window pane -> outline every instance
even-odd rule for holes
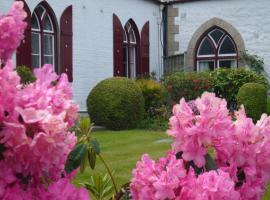
[[[44,56],[44,64],[53,64],[53,56]]]
[[[41,6],[39,6],[39,7],[35,9],[35,11],[38,15],[38,16],[42,17],[42,16],[45,11],[43,7]]]
[[[130,53],[129,51],[130,55],[130,76],[131,78],[135,78],[136,76],[136,56],[135,47],[133,46],[130,47]]]
[[[126,24],[126,28],[128,32],[131,27],[131,24],[129,22]]]
[[[236,68],[237,66],[237,61],[235,60],[223,60],[219,61],[219,67],[224,68]]]
[[[40,62],[39,64],[40,58],[40,56],[38,55],[32,55],[32,66],[33,68],[37,68],[40,67]]]
[[[31,19],[31,28],[34,29],[39,29],[39,24],[35,14],[34,13]]]
[[[220,30],[220,29],[217,29],[213,30],[210,34],[211,38],[212,37],[216,44],[218,44],[218,43],[223,35],[224,35],[223,31]]]
[[[213,71],[215,67],[215,62],[213,61],[199,61],[198,65],[198,69],[200,72],[207,71]]]
[[[128,77],[128,49],[126,45],[125,44],[123,51],[123,57],[124,69],[125,71],[124,70],[124,75]]]
[[[40,54],[40,44],[39,39],[40,41],[39,37],[40,38],[38,33],[32,33],[31,43],[32,47],[32,53],[35,54]]]
[[[131,43],[136,43],[136,39],[135,34],[133,29],[131,29],[129,33],[130,44]]]
[[[47,31],[53,31],[53,28],[50,20],[48,15],[47,14],[44,20],[44,30]]]
[[[44,36],[43,40],[44,39],[43,43],[44,41],[43,52],[44,50],[44,55],[53,55],[53,46],[54,48],[53,40],[53,36],[51,35],[44,35]]]
[[[123,38],[124,43],[127,43],[128,42],[126,32],[124,29],[124,40]]]
[[[199,51],[199,55],[211,55],[215,54],[215,51],[211,43],[208,38],[206,38],[202,41]]]
[[[236,54],[236,50],[234,44],[230,38],[231,37],[226,36],[226,37],[223,41],[221,45],[219,54]]]

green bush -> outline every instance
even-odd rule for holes
[[[268,88],[268,81],[263,75],[259,75],[256,73],[252,71],[247,70],[243,68],[233,69],[226,69],[220,68],[210,73],[213,80],[213,85],[214,85],[213,89],[216,94],[220,97],[226,99],[228,103],[228,107],[232,110],[236,109],[237,105],[237,102],[236,97],[240,87],[244,85],[245,83],[249,83],[252,82],[261,84]]]
[[[152,116],[153,114],[153,110],[161,107],[166,101],[166,91],[163,85],[153,80],[149,79],[138,79],[136,82],[140,88],[141,88],[145,103],[145,110],[148,115]]]
[[[138,128],[143,129],[156,130],[160,130],[164,131],[168,129],[168,122],[171,115],[171,108],[167,107],[169,106],[162,105],[162,106],[153,110],[153,115],[146,115],[139,125]]]
[[[161,118],[157,117],[147,117],[143,119],[139,124],[137,128],[139,129],[143,129],[157,131],[164,131],[168,130],[169,126],[168,123],[168,119]]]
[[[247,115],[247,116],[251,117],[254,121],[255,122],[259,119],[263,113],[266,113],[267,109],[267,90],[265,86],[261,84],[255,83],[245,83],[239,90],[237,97],[238,106],[244,105]]]
[[[200,96],[204,91],[208,91],[211,92],[213,86],[212,79],[209,73],[205,72],[178,72],[171,75],[170,75],[165,78],[165,85],[169,93],[169,96],[172,102],[179,102],[179,101],[183,96],[187,101],[195,99]]]
[[[144,101],[142,93],[135,81],[125,78],[116,77],[118,78],[110,78],[102,81],[98,84],[95,87],[90,93],[87,100],[88,114],[89,112],[90,117],[96,125],[100,125],[113,130],[117,130],[135,128],[142,119],[144,114]]]
[[[30,83],[35,82],[36,79],[30,68],[26,66],[19,66],[15,68],[17,69],[16,70],[21,79],[21,84],[25,85]]]
[[[270,115],[270,100],[268,96],[267,103],[267,114]]]

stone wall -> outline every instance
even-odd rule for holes
[[[199,33],[198,31],[203,30],[201,27],[205,24],[209,23],[212,20],[216,20],[217,24],[222,21],[231,26],[241,35],[240,39],[236,37],[234,40],[239,40],[243,39],[243,45],[237,48],[242,50],[244,48],[252,54],[256,54],[264,58],[266,71],[270,74],[270,5],[269,0],[261,0],[257,1],[251,0],[206,0],[202,1],[196,1],[188,3],[179,3],[174,5],[173,8],[177,8],[179,12],[179,16],[175,20],[175,24],[179,26],[179,34],[175,34],[175,41],[179,41],[179,51],[174,53],[183,53],[193,50],[189,48],[191,43],[198,42],[196,41],[192,41],[195,35]],[[191,60],[193,55],[186,58],[189,66],[195,63]],[[234,41],[240,45],[241,41]]]

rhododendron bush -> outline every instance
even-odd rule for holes
[[[4,16],[0,16],[0,59],[2,63],[0,71],[0,167],[1,171],[0,176],[0,200],[85,200],[89,199],[88,193],[84,188],[78,189],[69,182],[76,174],[66,174],[64,168],[67,157],[77,141],[75,134],[69,131],[77,117],[78,106],[72,101],[72,94],[71,87],[65,74],[59,76],[54,73],[51,65],[46,65],[42,68],[35,70],[36,82],[26,85],[20,85],[20,78],[14,70],[14,66],[9,59],[20,43],[26,25],[23,21],[26,16],[21,2],[15,2],[12,7],[11,12]]]
[[[173,138],[172,150],[163,158],[158,161],[153,161],[148,155],[144,155],[133,171],[133,177],[130,185],[132,196],[134,200],[166,200],[164,199],[191,200],[260,200],[265,192],[266,186],[270,179],[270,118],[265,114],[262,115],[260,120],[255,124],[246,115],[243,107],[232,116],[227,109],[227,104],[225,100],[218,98],[212,93],[204,93],[201,97],[190,103],[182,99],[179,104],[175,105],[173,109],[173,115],[170,120],[170,128],[167,133]]]

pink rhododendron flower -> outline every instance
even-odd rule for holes
[[[270,118],[265,113],[255,125],[252,119],[248,118],[243,107],[234,114],[235,119],[232,119],[230,114],[227,108],[226,101],[216,97],[215,94],[206,92],[200,98],[188,103],[183,99],[173,107],[173,115],[170,119],[170,128],[167,132],[174,140],[172,146],[172,151],[166,159],[162,158],[158,163],[162,163],[161,168],[157,168],[158,164],[147,157],[143,157],[134,171],[131,186],[131,191],[134,199],[146,200],[151,199],[188,200],[207,200],[211,199],[216,200],[261,200],[265,191],[265,189],[270,180]],[[186,175],[179,176],[176,182],[172,179],[168,178],[169,169],[179,169],[172,166],[176,164],[178,160],[182,162],[181,168],[188,171]],[[169,168],[164,166],[169,163],[171,158],[173,163]],[[209,148],[214,161],[209,160]],[[177,156],[179,160],[175,159],[172,152]],[[212,169],[208,167],[211,165]]]
[[[193,183],[192,187],[188,187],[191,191],[188,193],[186,191],[186,194],[194,193],[192,199],[197,200],[207,200],[212,199],[219,200],[225,199],[236,200],[240,200],[240,196],[239,192],[236,191],[234,187],[234,183],[231,179],[229,174],[222,171],[223,170],[220,170],[216,171],[212,171],[204,173],[201,175],[199,175],[197,179],[191,179]],[[188,199],[188,197],[183,197],[184,199]],[[185,183],[181,186],[185,187]]]
[[[17,96],[18,91],[17,87],[18,87],[20,83],[20,79],[13,69],[13,65],[11,61],[8,61],[5,66],[1,71],[0,69],[0,123],[5,119],[9,117],[11,117],[13,110],[18,98],[18,94]]]
[[[0,60],[7,61],[12,56],[13,52],[17,49],[20,44],[20,43],[24,36],[23,34],[25,29],[27,25],[24,21],[27,15],[25,11],[23,9],[23,4],[24,3],[16,1],[18,2],[14,2],[10,11],[7,15],[1,16],[0,14]]]
[[[140,199],[154,200],[175,199],[177,196],[178,190],[180,190],[180,182],[181,178],[185,177],[186,171],[184,168],[183,160],[177,160],[174,154],[171,151],[166,158],[161,158],[157,163],[150,159],[149,155],[143,155],[141,162],[137,162],[137,168],[133,172],[133,178],[131,182],[131,188],[132,196],[134,200],[142,200]]]
[[[4,61],[4,66],[0,68],[0,166],[1,170],[0,177],[0,200],[89,200],[88,192],[84,189],[79,189],[72,185],[70,182],[74,175],[66,175],[64,168],[66,161],[68,155],[76,144],[77,139],[74,133],[70,132],[71,127],[77,118],[78,106],[73,102],[71,86],[67,79],[66,75],[58,76],[53,70],[51,65],[46,65],[40,69],[36,69],[35,73],[37,80],[33,83],[23,86],[20,83],[20,78],[14,70],[13,64],[8,60],[13,52],[18,46],[23,36],[23,32],[26,25],[23,21],[26,16],[24,11],[22,2],[15,2],[12,7],[11,11],[5,16],[0,16],[0,60]]]

